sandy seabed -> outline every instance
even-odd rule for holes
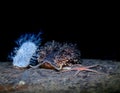
[[[101,74],[96,73],[87,71],[82,71],[78,74],[75,76],[73,75],[77,72],[76,71],[60,72],[54,70],[41,68],[33,69],[34,68],[25,69],[21,69],[23,70],[13,68],[12,63],[13,62],[0,62],[0,93],[49,93],[73,93],[120,93],[120,62],[109,60],[85,59],[81,59],[83,60],[82,65],[87,66],[96,65],[100,65],[96,67],[91,69],[95,70],[101,73]]]

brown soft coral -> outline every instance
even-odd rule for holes
[[[51,41],[46,43],[45,44],[44,46],[40,47],[39,52],[38,63],[40,63],[36,66],[30,66],[34,68],[39,67],[49,68],[51,69],[60,70],[64,67],[67,66],[71,66],[73,64],[79,64],[80,62],[80,54],[81,56],[79,49],[78,50],[76,44],[68,43],[60,43],[55,41]]]

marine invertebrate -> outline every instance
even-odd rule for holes
[[[75,70],[77,71],[74,76],[78,74],[81,71],[91,71],[97,73],[101,73],[96,71],[96,70],[89,69],[97,66],[99,65],[86,66],[82,66],[81,63],[81,54],[79,48],[78,50],[76,44],[68,43],[61,43],[54,41],[50,41],[46,43],[42,46],[40,48],[38,54],[39,52],[38,56],[37,61],[38,59],[38,65],[34,66],[30,65],[30,67],[35,68],[39,67],[43,68],[54,69],[59,71],[62,70],[62,72],[70,71]]]
[[[19,47],[15,47],[13,53],[11,53],[16,55],[12,55],[11,58],[13,61],[13,66],[20,68],[23,68],[28,67],[29,63],[30,65],[31,59],[34,59],[34,56],[37,56],[36,52],[38,48],[41,43],[41,39],[40,34],[41,36],[42,32],[39,32],[37,35],[33,34],[26,34],[21,36],[16,42],[16,43],[18,46]]]
[[[80,63],[80,58],[81,54],[79,50],[77,48],[76,44],[68,43],[60,43],[53,40],[54,41],[50,41],[46,43],[44,44],[46,45],[41,46],[39,50],[39,54],[37,55],[39,55],[37,59],[38,59],[38,63],[40,63],[36,66],[30,66],[34,68],[38,67],[41,67],[53,69],[60,70],[65,66],[71,66],[72,64],[76,64]]]
[[[79,74],[80,71],[87,71],[94,72],[98,74],[104,74],[95,70],[90,69],[98,66],[100,65],[85,66],[81,66],[83,65],[76,64],[76,67],[75,65],[70,67],[64,67],[62,72],[70,71],[74,71],[73,70],[77,72],[73,75],[76,76],[78,74]]]

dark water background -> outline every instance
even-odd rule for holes
[[[116,22],[117,18],[115,15],[117,15],[115,11],[114,14],[112,16],[110,11],[108,9],[107,11],[93,10],[86,9],[86,11],[80,11],[82,12],[76,11],[63,11],[55,12],[49,11],[46,12],[40,11],[36,13],[32,11],[33,12],[19,11],[19,10],[15,12],[13,11],[9,12],[9,9],[6,13],[2,13],[2,15],[0,23],[1,23],[0,30],[0,61],[8,61],[7,57],[14,47],[15,45],[15,41],[20,35],[31,32],[36,33],[40,32],[41,31],[43,32],[42,39],[43,37],[43,42],[46,42],[51,40],[55,40],[61,42],[66,42],[66,41],[70,42],[77,43],[79,48],[81,51],[82,58],[99,59],[113,60],[117,60],[120,61],[120,50],[118,29],[118,25]]]

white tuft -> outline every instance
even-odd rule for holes
[[[19,47],[16,48],[15,46],[13,53],[16,54],[14,56],[12,55],[11,57],[13,61],[13,66],[19,67],[23,67],[23,68],[28,66],[30,63],[31,58],[32,60],[33,54],[34,56],[38,48],[41,43],[41,39],[40,36],[41,32],[37,35],[31,34],[27,34],[23,35],[19,38],[17,42],[16,42]]]
[[[16,55],[13,59],[13,65],[19,67],[26,67],[30,64],[30,60],[35,52],[37,48],[37,46],[32,42],[26,42],[24,43],[23,43],[19,50],[18,50]]]

